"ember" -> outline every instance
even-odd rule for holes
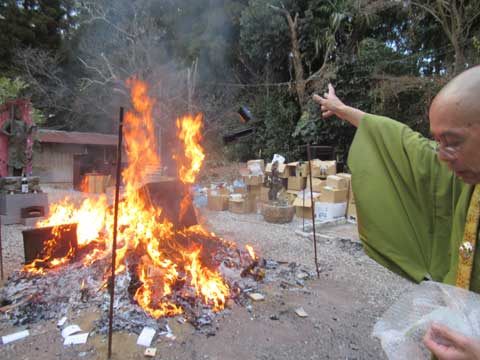
[[[131,89],[133,110],[127,113],[125,119],[125,137],[128,166],[122,173],[125,194],[119,205],[117,250],[115,274],[126,274],[129,296],[154,318],[195,311],[197,300],[215,312],[222,310],[228,299],[239,293],[234,284],[228,284],[218,270],[224,259],[233,256],[235,245],[225,241],[208,232],[200,225],[181,227],[181,220],[192,206],[192,197],[187,187],[194,183],[205,156],[201,144],[202,115],[186,116],[176,121],[181,151],[172,155],[178,166],[178,178],[183,185],[178,213],[178,219],[170,215],[170,209],[160,207],[141,191],[149,169],[160,167],[160,160],[156,151],[156,142],[152,112],[156,103],[148,95],[147,84],[134,78],[127,82]],[[78,259],[81,255],[83,265],[87,267],[97,263],[105,264],[102,289],[106,287],[109,271],[106,260],[112,247],[113,211],[105,195],[96,199],[87,199],[78,206],[67,198],[50,206],[50,217],[36,225],[40,227],[77,223]],[[48,264],[49,271],[70,262],[73,254],[68,254],[63,258],[50,258],[37,259],[23,269],[30,274],[45,274],[47,269],[44,264]],[[88,301],[89,296],[84,279],[80,290],[82,302]],[[53,249],[57,240],[56,236],[46,243]],[[253,249],[249,249],[250,257],[256,262]]]

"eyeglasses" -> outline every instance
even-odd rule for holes
[[[434,142],[434,144],[433,148],[437,154],[441,159],[450,160],[454,160],[457,158],[458,154],[459,151],[463,143],[464,142],[461,142],[453,146],[444,144],[445,142],[444,138],[442,138],[438,141]]]

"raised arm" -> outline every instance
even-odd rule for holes
[[[361,119],[366,113],[356,108],[351,107],[344,104],[336,95],[333,87],[330,83],[327,88],[329,89],[328,93],[324,93],[323,97],[317,94],[313,94],[313,100],[321,106],[322,116],[326,118],[335,115],[343,120],[347,121],[353,125],[353,126],[358,127]]]

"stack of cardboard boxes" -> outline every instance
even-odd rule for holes
[[[212,185],[208,192],[207,203],[207,208],[214,211],[221,211],[228,210],[233,213],[242,214],[252,213],[257,211],[257,203],[263,201],[268,201],[268,188],[263,186],[264,178],[265,165],[263,160],[251,160],[247,162],[247,167],[240,170],[241,181],[236,181],[233,186],[217,185]]]
[[[314,206],[314,215],[317,220],[329,220],[346,216],[348,207],[350,195],[350,182],[351,177],[350,174],[336,173],[336,161],[330,161],[312,160],[311,165],[312,176],[311,195],[310,192],[310,181],[309,176],[305,181],[300,190],[297,190],[296,198],[294,199],[293,204],[296,208],[296,216],[302,218],[312,218],[312,206]],[[290,186],[299,184],[298,177],[308,176],[308,163],[290,163],[291,167],[289,181],[289,191],[293,190]],[[312,205],[311,200],[312,194],[314,204]],[[354,204],[352,204],[352,214],[354,210]],[[292,177],[295,173],[295,178]]]
[[[330,161],[312,160],[311,164],[312,178],[312,190],[316,220],[328,220],[345,216],[349,219],[356,220],[356,214],[354,197],[351,188],[351,175],[344,173],[336,174],[336,161]],[[240,171],[242,181],[228,187],[216,187],[209,190],[208,195],[207,207],[211,210],[219,211],[228,210],[234,213],[244,214],[256,212],[260,204],[268,202],[268,195],[269,189],[264,185],[265,175],[271,175],[272,163],[265,165],[264,160],[249,160],[246,167]],[[278,169],[279,176],[283,181],[284,188],[279,192],[279,199],[285,199],[296,207],[296,216],[302,218],[311,218],[312,206],[310,192],[309,167],[307,162],[292,162],[287,164],[279,164]]]

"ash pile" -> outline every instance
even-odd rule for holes
[[[224,316],[228,316],[233,305],[248,306],[251,300],[249,295],[261,291],[262,284],[277,282],[281,288],[303,286],[306,279],[313,277],[312,273],[297,264],[281,262],[257,257],[251,248],[243,250],[219,238],[212,239],[210,235],[204,238],[197,234],[193,241],[210,244],[208,251],[202,251],[201,260],[210,270],[218,272],[229,289],[229,295],[216,310],[215,304],[205,302],[192,285],[192,279],[188,271],[180,271],[171,293],[162,297],[162,283],[154,281],[161,279],[156,268],[146,271],[157,286],[153,292],[153,298],[158,297],[157,301],[175,305],[182,312],[175,316],[180,323],[189,322],[198,332],[214,336],[217,321]],[[96,307],[100,310],[101,316],[91,333],[104,334],[108,332],[109,294],[111,263],[110,252],[86,266],[85,261],[88,254],[80,249],[66,264],[50,269],[45,269],[41,274],[33,274],[23,270],[12,275],[0,292],[2,320],[16,326],[23,326],[46,320],[57,320],[65,316],[69,317],[77,315],[87,308]],[[127,270],[117,274],[115,281],[114,329],[139,334],[145,325],[154,329],[160,333],[171,334],[165,315],[157,318],[140,306],[135,295],[142,283],[138,275],[138,267],[146,262],[144,251],[129,252],[124,260]],[[176,314],[167,311],[167,316],[172,316]]]

